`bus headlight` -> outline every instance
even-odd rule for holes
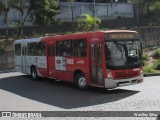
[[[107,77],[112,79],[113,78],[112,74],[110,70],[107,70]]]
[[[140,70],[140,75],[144,74],[143,73],[143,69]]]

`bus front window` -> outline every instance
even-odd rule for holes
[[[141,48],[140,41],[138,40],[109,40],[105,42],[105,52],[107,68],[110,69],[127,69],[134,68],[138,67],[142,65],[141,54],[142,54],[141,52]]]

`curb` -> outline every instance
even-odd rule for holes
[[[144,77],[148,77],[155,76],[160,76],[160,73],[156,73],[154,74],[143,74]]]
[[[14,69],[10,69],[6,70],[0,70],[0,73],[5,73],[16,72]]]

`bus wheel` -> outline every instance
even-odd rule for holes
[[[88,88],[85,76],[84,77],[83,73],[80,73],[75,76],[76,81],[75,81],[77,86],[78,86],[79,89],[84,90]]]
[[[31,70],[31,75],[33,80],[37,80],[38,78],[38,76],[37,71],[35,67],[32,67]]]

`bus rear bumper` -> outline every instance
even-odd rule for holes
[[[142,75],[137,77],[126,79],[116,79],[118,80],[114,79],[111,79],[105,78],[105,88],[114,88],[124,86],[136,84],[144,82],[143,81],[143,73]]]

